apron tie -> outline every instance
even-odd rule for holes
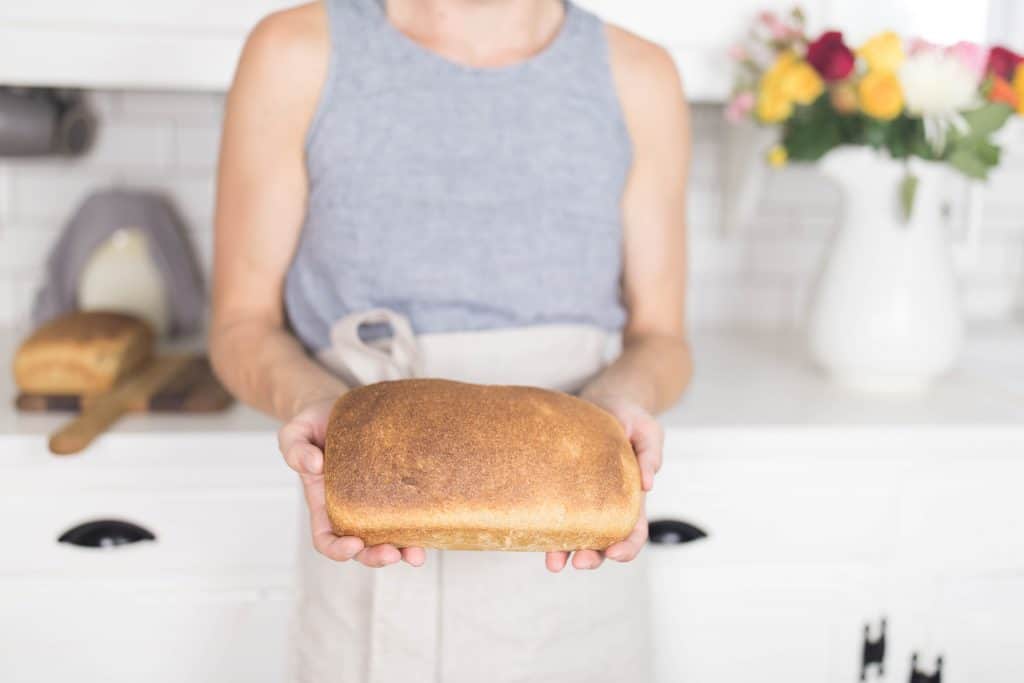
[[[422,355],[410,322],[406,316],[387,308],[376,308],[349,314],[334,323],[330,332],[331,346],[320,351],[317,356],[320,361],[352,385],[360,386],[382,381],[413,378],[423,376]],[[385,324],[390,327],[391,336],[367,342],[360,337],[359,330],[363,325],[372,325]]]

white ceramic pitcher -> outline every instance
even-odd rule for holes
[[[911,160],[911,168],[919,180],[911,220],[903,222],[899,187],[905,171],[904,165],[863,146],[835,149],[822,160],[822,170],[838,183],[843,193],[842,221],[813,297],[808,316],[809,349],[814,359],[841,385],[876,392],[921,391],[954,365],[963,340],[963,316],[950,246],[942,210],[944,189],[951,171],[942,165]]]

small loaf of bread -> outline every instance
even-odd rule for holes
[[[41,326],[21,344],[14,358],[14,380],[22,392],[42,394],[86,395],[107,392],[122,377],[141,366],[153,355],[154,333],[146,323],[135,317],[118,313],[89,311],[65,314]]]
[[[477,385],[443,380],[419,379],[383,382],[352,390],[338,399],[331,414],[326,435],[324,471],[328,514],[336,534],[358,536],[368,545],[384,543],[445,549],[543,551],[605,548],[627,536],[636,524],[641,508],[641,482],[636,457],[617,420],[593,404],[562,393],[527,387]]]

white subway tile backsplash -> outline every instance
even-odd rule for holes
[[[116,170],[98,170],[76,162],[64,162],[48,160],[15,161],[8,164],[8,185],[11,197],[11,219],[21,222],[30,222],[54,226],[63,224],[83,200],[95,190],[114,185]]]
[[[10,283],[10,289],[7,305],[10,318],[3,322],[4,326],[12,326],[23,327],[27,325],[31,317],[31,311],[38,287],[42,279],[42,269],[35,270],[14,270],[9,273]]]
[[[171,124],[173,118],[169,117],[165,120],[156,120],[152,122],[109,122],[99,126],[97,139],[84,160],[91,165],[113,167],[121,170],[126,173],[137,167],[148,168],[160,168],[169,166],[172,160],[174,139]]]
[[[13,290],[15,283],[15,275],[12,273],[0,272],[0,326],[8,321],[13,321],[17,319],[14,314],[13,295]]]
[[[49,251],[59,235],[59,231],[51,227],[36,225],[18,225],[6,224],[3,229],[3,242],[4,248],[0,250],[0,272],[10,272],[15,271],[32,272],[41,271]]]
[[[1024,289],[1024,280],[1018,279],[999,282],[992,282],[972,285],[964,289],[963,302],[965,309],[970,312],[972,319],[985,321],[1002,320],[1019,312],[1024,301],[1021,293]]]
[[[78,204],[93,190],[118,185],[164,191],[179,210],[208,283],[212,257],[215,174],[224,96],[198,93],[106,92],[90,93],[90,101],[102,120],[96,148],[84,159],[0,159],[0,326],[26,323],[48,249]],[[770,173],[752,223],[727,235],[721,233],[720,147],[727,127],[717,106],[693,107],[694,146],[688,203],[689,275],[688,314],[693,326],[738,326],[786,327],[800,325],[813,281],[838,222],[841,198],[837,187],[812,166],[795,165]],[[1004,318],[1024,305],[1024,153],[1024,122],[1018,121],[1003,135],[1004,163],[982,192],[983,226],[974,257],[962,270],[966,310],[974,319]]]
[[[178,124],[175,129],[175,165],[182,168],[207,170],[215,169],[218,155],[220,140],[220,131],[215,127],[189,124]]]
[[[122,97],[120,114],[126,118],[140,120],[154,119],[161,120],[168,118],[178,122],[210,126],[219,128],[223,111],[224,95],[209,93],[154,92],[141,92],[119,93]]]
[[[793,293],[794,284],[789,278],[773,279],[741,279],[725,277],[691,278],[691,289],[688,296],[688,316],[693,326],[732,326],[739,325],[773,328],[791,327],[799,323]]]

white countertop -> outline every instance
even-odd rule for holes
[[[681,402],[661,417],[670,437],[776,434],[782,432],[817,433],[886,431],[898,430],[967,437],[987,433],[1024,437],[1024,324],[973,329],[959,367],[923,396],[871,396],[850,392],[831,384],[807,362],[800,335],[734,331],[700,332],[693,336],[696,370],[694,382]],[[263,437],[276,431],[276,421],[238,404],[224,413],[183,415],[151,414],[125,416],[102,440],[151,436],[166,440],[237,436]],[[18,413],[13,407],[15,387],[8,371],[0,379],[0,439],[32,440],[44,446],[46,437],[68,417],[61,414]],[[0,339],[0,354],[9,360],[20,335],[7,332]]]

